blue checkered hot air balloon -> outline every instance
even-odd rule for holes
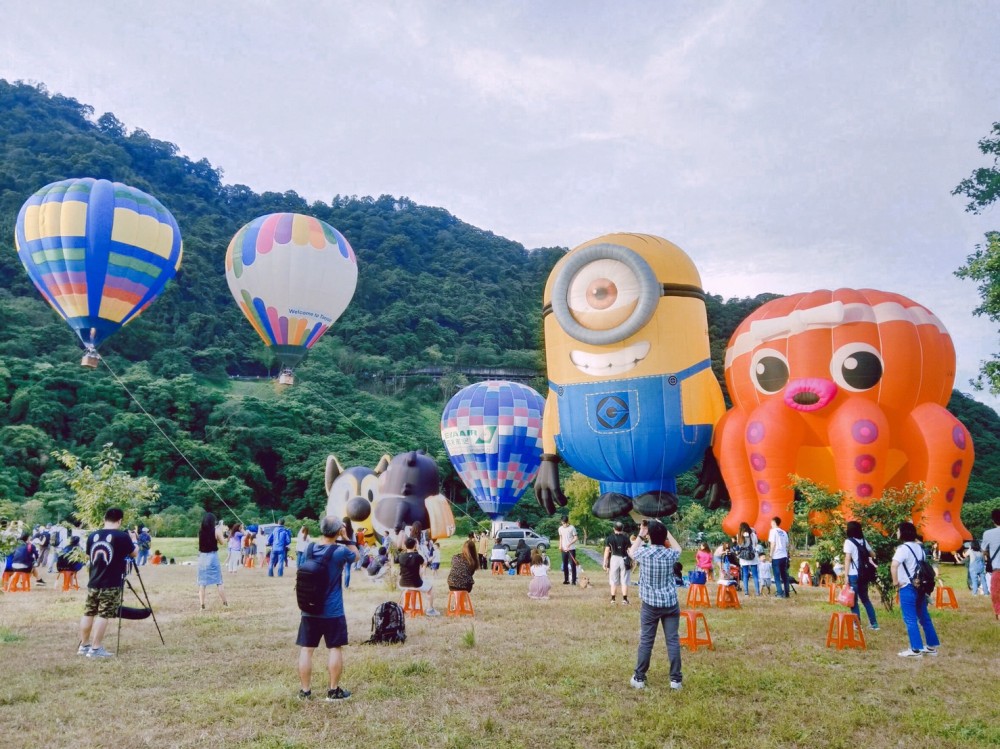
[[[495,521],[500,520],[518,501],[538,470],[542,453],[542,418],[544,399],[533,389],[513,382],[493,380],[467,386],[450,399],[442,414],[441,427],[442,438],[453,465],[481,508]]]

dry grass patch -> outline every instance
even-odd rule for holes
[[[5,677],[0,688],[0,720],[19,745],[48,744],[86,735],[90,746],[166,747],[218,746],[295,748],[325,744],[389,747],[699,747],[871,747],[933,745],[936,749],[996,746],[1000,741],[1000,708],[970,688],[997,659],[1000,629],[991,619],[988,599],[972,598],[949,567],[962,609],[933,613],[944,644],[940,658],[905,661],[895,655],[906,643],[900,615],[879,611],[882,632],[869,635],[869,650],[839,652],[823,647],[831,607],[823,590],[803,590],[788,603],[770,598],[744,600],[744,609],[706,612],[716,651],[684,652],[684,690],[667,689],[667,663],[661,640],[655,652],[647,690],[638,693],[627,686],[635,659],[638,607],[611,606],[599,572],[589,572],[596,587],[586,590],[561,585],[561,574],[553,570],[553,600],[535,603],[526,597],[528,578],[478,574],[473,599],[477,618],[421,618],[407,622],[408,640],[403,646],[365,646],[373,610],[383,600],[399,598],[360,573],[345,594],[350,635],[343,685],[355,693],[349,703],[298,702],[294,640],[298,622],[290,574],[276,579],[257,569],[226,576],[229,609],[210,594],[208,611],[198,609],[194,566],[146,567],[143,575],[167,644],[161,646],[151,620],[123,623],[121,655],[106,663],[76,657],[76,627],[84,592],[61,593],[53,589],[0,597],[0,651]],[[313,693],[323,695],[322,657],[317,657]],[[437,576],[436,607],[444,609],[445,570]],[[114,628],[105,644],[115,647]]]

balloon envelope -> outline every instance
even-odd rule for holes
[[[530,387],[506,381],[488,381],[466,387],[453,396],[445,408],[441,419],[441,434],[452,464],[483,510],[493,518],[501,517],[515,505],[537,472],[542,454],[542,413],[545,400]]]
[[[230,242],[225,259],[226,278],[231,292],[246,317],[262,339],[288,368],[298,363],[348,306],[356,288],[358,271],[355,253],[342,234],[324,222],[303,214],[275,213],[254,219],[239,230]]]
[[[121,183],[85,178],[53,182],[34,193],[23,205],[17,219],[15,240],[18,256],[41,294],[75,331],[88,350],[93,350],[115,331],[139,315],[154,300],[178,270],[182,255],[181,235],[172,214],[152,196]]]

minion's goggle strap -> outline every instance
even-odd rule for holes
[[[678,284],[664,283],[660,285],[661,290],[660,297],[678,297],[693,298],[705,301],[705,293],[699,286],[687,284]],[[552,313],[553,309],[552,304],[548,303],[543,306],[542,313],[543,317]]]

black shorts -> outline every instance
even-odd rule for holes
[[[297,639],[295,644],[302,647],[313,648],[317,647],[321,640],[325,638],[326,648],[338,648],[348,644],[346,617],[342,616],[332,618],[308,616],[302,616]]]

